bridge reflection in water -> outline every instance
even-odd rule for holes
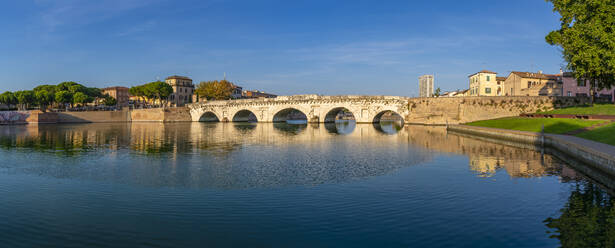
[[[577,177],[574,170],[568,169],[552,156],[542,154],[535,150],[482,141],[472,138],[449,134],[441,127],[413,126],[400,126],[394,122],[378,124],[356,124],[350,120],[331,123],[290,125],[286,123],[263,124],[249,123],[180,123],[174,124],[150,123],[17,126],[3,129],[0,135],[0,147],[36,154],[76,157],[83,157],[93,163],[98,159],[109,160],[119,150],[129,150],[131,154],[123,159],[131,160],[133,156],[144,156],[151,159],[151,163],[136,163],[120,170],[134,170],[126,174],[111,172],[119,168],[99,166],[97,170],[107,171],[103,173],[81,175],[78,170],[89,167],[75,167],[75,175],[104,178],[110,174],[124,181],[134,180],[124,177],[141,173],[154,174],[158,177],[141,177],[137,183],[152,184],[172,184],[205,187],[234,187],[267,186],[283,184],[324,183],[385,174],[403,167],[415,165],[430,160],[434,152],[464,155],[468,157],[470,170],[480,177],[490,177],[503,170],[511,177],[539,177],[551,175],[561,175],[568,178]],[[343,160],[348,162],[314,163],[310,156]],[[338,149],[352,149],[357,150],[338,158],[334,155]],[[269,161],[271,154],[269,150],[288,158]],[[90,158],[94,152],[106,151],[107,157]],[[391,161],[379,161],[388,154]],[[260,180],[254,182],[253,175],[259,175]],[[47,167],[44,172],[54,172]],[[235,171],[236,166],[245,167]],[[292,169],[288,168],[290,164],[294,164]],[[27,169],[37,171],[36,167]]]
[[[456,239],[450,246],[479,237],[488,242],[496,235],[503,241],[531,239],[526,247],[547,236],[560,240],[563,247],[607,247],[611,244],[615,201],[612,196],[614,180],[570,161],[565,163],[532,147],[485,141],[446,132],[443,127],[403,126],[394,123],[356,124],[351,121],[338,121],[330,123],[290,125],[286,123],[181,123],[173,124],[151,123],[7,126],[0,129],[0,173],[6,181],[0,185],[0,194],[16,188],[0,205],[6,214],[0,218],[9,219],[5,232],[0,232],[0,240],[20,238],[12,231],[27,225],[35,231],[21,231],[25,238],[17,241],[26,244],[60,228],[77,237],[93,223],[99,223],[95,230],[116,230],[119,223],[134,224],[134,219],[124,217],[137,214],[145,225],[130,231],[150,230],[149,219],[161,217],[161,232],[153,231],[140,240],[150,241],[160,237],[196,240],[204,235],[200,228],[184,238],[195,226],[205,227],[208,234],[221,229],[234,234],[246,226],[246,219],[261,218],[265,224],[249,228],[276,237],[295,237],[312,232],[335,233],[322,226],[354,220],[340,229],[345,238],[394,233],[380,238],[378,243],[419,233],[419,239],[410,239],[407,246],[426,240]],[[133,233],[121,230],[113,233],[95,233],[91,237],[127,236],[123,240],[135,240]],[[457,227],[469,225],[477,229],[477,233],[459,233]],[[371,233],[356,232],[357,227],[371,228],[375,226],[386,226]],[[289,223],[311,228],[288,233]],[[33,226],[32,219],[50,220]],[[79,216],[85,218],[66,218],[66,212]],[[374,215],[374,220],[356,217]],[[549,248],[553,242],[539,241]],[[543,176],[544,180],[524,180]],[[295,218],[298,222],[279,222]],[[433,244],[428,242],[418,245],[428,247]],[[470,247],[479,243],[463,243]],[[507,178],[514,178],[513,187]],[[113,214],[106,212],[113,205]],[[547,228],[554,235],[544,234]],[[83,243],[92,242],[89,236]],[[109,241],[101,239],[99,245]],[[248,206],[244,211],[238,206]]]

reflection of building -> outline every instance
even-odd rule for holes
[[[194,92],[194,86],[191,78],[180,76],[170,76],[165,80],[167,84],[171,85],[173,88],[173,93],[169,97],[169,102],[177,106],[182,106],[188,103],[192,103],[192,96]]]
[[[125,87],[118,86],[114,87],[110,87],[102,89],[102,93],[105,94],[109,95],[117,100],[117,105],[123,107],[128,106],[130,97],[129,90],[129,88]]]
[[[411,133],[409,136],[409,142],[418,146],[441,152],[447,152],[467,155],[469,159],[469,168],[481,177],[490,177],[496,174],[497,170],[504,169],[510,177],[516,178],[539,177],[554,174],[560,168],[551,155],[543,155],[538,151],[487,142],[475,139],[448,133],[445,128],[436,127],[412,126],[407,127]]]
[[[567,72],[563,74],[563,92],[564,96],[590,96],[590,86],[589,82],[579,82],[573,77],[572,73]],[[610,101],[615,101],[615,87],[610,89],[603,89],[596,92],[596,96],[600,98],[608,99]]]
[[[243,91],[242,96],[244,98],[274,98],[278,96],[276,95],[267,93],[260,91],[255,91],[245,90],[247,91]]]
[[[469,76],[469,96],[496,96],[501,95],[501,85],[498,85],[497,74],[496,72],[492,72],[487,70],[483,70],[479,72]]]
[[[434,76],[432,75],[424,75],[419,77],[419,97],[432,97],[434,94]]]
[[[536,73],[528,72],[522,72],[512,71],[505,82],[505,95],[512,96],[562,96],[563,83],[561,74],[544,74],[540,71]]]

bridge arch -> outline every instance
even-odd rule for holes
[[[288,107],[290,108],[285,108],[276,112],[273,117],[272,122],[277,123],[290,121],[288,120],[299,120],[304,121],[302,120],[308,121],[308,118],[306,114],[302,111],[296,108]]]
[[[235,113],[232,118],[232,122],[258,122],[258,119],[256,115],[253,111],[247,109],[243,109],[236,112]]]
[[[354,113],[347,108],[343,107],[335,107],[326,112],[324,120],[325,123],[330,123],[334,122],[338,119],[338,115],[340,116],[339,117],[345,120],[356,120]]]
[[[200,117],[198,121],[201,122],[220,122],[220,119],[217,114],[211,111],[205,111]]]
[[[374,116],[372,123],[379,123],[383,121],[398,122],[403,126],[404,122],[404,118],[398,113],[396,111],[390,110],[383,110]]]

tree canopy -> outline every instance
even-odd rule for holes
[[[551,32],[546,36],[546,40],[549,44],[558,46],[562,48],[563,56],[567,63],[567,69],[572,71],[577,80],[588,80],[590,84],[592,97],[592,103],[595,89],[609,88],[615,85],[615,0],[546,0],[554,5],[554,12],[558,12],[561,16],[560,21],[560,29]]]
[[[207,81],[199,83],[196,88],[195,92],[201,97],[203,97],[209,100],[226,100],[230,99],[232,94],[233,88],[233,84],[225,79],[220,81],[216,80],[214,81]]]
[[[151,82],[146,84],[132,87],[129,89],[129,93],[134,96],[135,96],[150,100],[157,100],[166,101],[171,94],[173,94],[173,89],[170,85],[165,82],[160,81]]]
[[[5,92],[0,95],[0,103],[6,104],[10,106],[15,104],[20,109],[26,109],[37,105],[44,109],[53,104],[84,104],[93,102],[95,100],[103,97],[101,89],[95,88],[90,88],[75,82],[67,81],[69,82],[63,82],[57,85],[52,85],[46,84],[40,85],[31,90],[18,91],[13,93],[11,92]]]

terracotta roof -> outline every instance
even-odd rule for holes
[[[111,90],[129,90],[129,88],[121,86],[115,86],[113,87],[109,87],[101,89],[104,91]]]
[[[467,77],[470,77],[480,73],[487,73],[492,74],[496,74],[498,73],[487,70],[483,70],[481,71],[470,75]]]
[[[562,75],[558,74],[545,74],[541,73],[525,72],[512,71],[511,73],[519,76],[520,77],[524,78],[541,79],[545,79],[556,80]]]
[[[505,81],[507,78],[508,77],[496,77],[496,81]]]
[[[189,78],[184,76],[180,76],[174,75],[175,76],[170,76],[165,79],[167,80],[172,79],[176,79],[189,80],[193,80]]]

